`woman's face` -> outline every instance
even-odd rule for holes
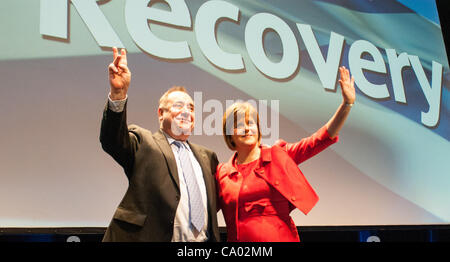
[[[259,146],[258,131],[257,122],[253,117],[246,114],[245,118],[238,119],[236,126],[234,129],[234,133],[232,136],[232,140],[235,145],[235,149],[238,151],[244,149],[250,149],[256,146]]]

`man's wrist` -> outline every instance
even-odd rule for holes
[[[114,94],[110,92],[108,96],[109,96],[109,98],[113,101],[117,101],[126,99],[127,95],[128,94],[122,95],[124,94]]]
[[[114,100],[111,95],[111,93],[109,93],[108,98],[108,108],[113,111],[119,113],[117,112],[122,112],[126,103],[128,97],[126,94],[125,98],[118,100]]]

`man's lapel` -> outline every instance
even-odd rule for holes
[[[179,176],[177,171],[177,167],[175,157],[171,148],[165,136],[160,129],[159,131],[154,134],[154,137],[156,142],[160,148],[166,160],[169,170],[169,172],[175,182],[176,186],[177,186],[178,190],[180,190],[179,181]]]

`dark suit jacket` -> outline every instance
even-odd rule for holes
[[[129,181],[128,189],[114,214],[113,218],[104,236],[103,241],[147,241],[168,242],[172,239],[175,214],[180,199],[179,178],[175,159],[170,146],[161,130],[153,134],[149,131],[135,125],[127,126],[126,117],[126,105],[123,112],[117,113],[110,110],[107,104],[103,114],[100,136],[100,141],[104,150],[109,154],[122,166]],[[208,214],[208,231],[209,241],[219,241],[216,207],[216,190],[214,177],[218,161],[215,153],[199,145],[189,143],[194,154],[202,169],[206,187]]]

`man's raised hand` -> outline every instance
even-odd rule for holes
[[[113,100],[121,100],[126,98],[127,90],[128,90],[131,78],[131,73],[127,66],[127,58],[125,49],[121,49],[120,55],[117,48],[113,46],[113,62],[108,66],[110,87],[110,98]]]

